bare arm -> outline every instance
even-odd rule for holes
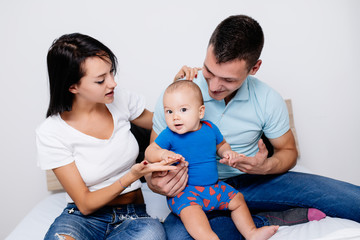
[[[146,109],[144,109],[143,113],[137,118],[131,121],[134,124],[138,126],[143,128],[151,130],[150,129],[152,128],[152,124],[153,112],[151,112]]]
[[[234,151],[232,151],[230,144],[227,143],[224,138],[224,140],[221,143],[217,145],[217,153],[222,159],[219,161],[224,161],[229,163],[230,165],[234,160],[232,159],[236,159],[239,156],[241,155]],[[230,166],[232,166],[231,164]]]
[[[74,162],[58,168],[53,169],[56,176],[66,191],[74,201],[82,214],[86,215],[90,214],[108,203],[115,198],[128,186],[135,181],[146,174],[156,171],[166,171],[175,169],[175,166],[169,166],[165,163],[159,163],[151,164],[146,161],[141,162],[141,163],[133,165],[130,171],[123,175],[120,179],[109,186],[96,191],[90,192],[83,180]]]
[[[274,153],[272,157],[268,158],[267,159],[268,151],[261,138],[258,143],[259,150],[254,157],[248,157],[240,153],[237,158],[230,160],[225,159],[221,159],[220,162],[236,168],[246,173],[255,174],[277,174],[285,172],[289,170],[295,166],[297,158],[297,152],[295,144],[295,140],[291,130],[290,130],[280,137],[275,139],[269,139],[274,148]]]
[[[221,143],[216,146],[217,150],[217,154],[221,157],[224,157],[224,153],[227,151],[231,151],[231,147],[230,146],[225,140],[225,138]]]
[[[145,159],[146,159],[150,162],[158,162],[162,160],[162,156],[165,150],[166,151],[168,150],[163,149],[154,142],[153,142],[146,148],[145,153]]]
[[[268,158],[267,172],[273,174],[286,172],[295,166],[297,161],[298,153],[296,148],[295,139],[291,130],[280,137],[275,139],[269,139],[271,143],[274,148],[274,153],[272,157]]]
[[[157,144],[154,142],[152,142],[147,148],[145,152],[145,159],[146,159],[150,162],[158,162],[163,161],[168,162],[173,160],[178,161],[184,161],[184,158],[179,154],[177,154],[173,152],[162,148]]]

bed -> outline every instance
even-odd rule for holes
[[[36,205],[22,220],[5,240],[23,240],[21,239],[34,240],[43,239],[46,232],[53,221],[62,211],[66,204],[65,195],[60,184],[57,180],[52,171],[46,171],[48,190],[53,193],[47,197]],[[270,240],[308,240],[312,239],[317,240],[353,240],[360,239],[360,224],[354,221],[337,218],[327,217],[319,221],[314,221],[293,226],[284,226],[280,227],[278,232]],[[165,197],[158,194],[154,193],[148,188],[146,183],[143,183],[142,188],[148,213],[153,217],[163,221],[170,211],[167,206]],[[289,112],[290,120],[290,125],[297,141],[296,131],[294,125],[292,109],[290,100],[286,100]],[[137,139],[144,139],[144,134],[149,134],[140,129],[132,128],[133,133]],[[138,141],[140,149],[145,149],[149,141]],[[296,166],[292,171],[309,172],[304,168],[300,166]],[[138,160],[143,159],[143,151],[140,152]]]
[[[351,240],[360,239],[360,224],[353,221],[336,218],[327,217],[321,220],[293,226],[286,226],[280,227],[279,231],[270,240],[308,240],[312,239],[321,240]],[[7,240],[23,240],[28,239],[38,240],[43,238],[50,225],[61,212],[66,205],[64,192],[60,192],[52,194],[37,204],[22,220],[6,239]],[[162,220],[166,217],[169,212],[166,203],[165,197],[154,193],[148,189],[145,183],[142,188],[148,212],[152,217],[156,217]]]

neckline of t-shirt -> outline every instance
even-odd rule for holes
[[[112,117],[113,121],[113,131],[109,139],[101,139],[84,133],[78,130],[70,125],[64,120],[62,119],[60,114],[57,114],[57,116],[61,124],[63,125],[79,136],[98,141],[103,142],[107,142],[111,140],[113,138],[116,127],[115,114],[115,113],[111,111],[111,107],[106,104],[106,106],[110,113]]]

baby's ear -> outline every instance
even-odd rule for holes
[[[201,105],[199,109],[199,114],[201,120],[204,116],[205,112],[205,105]]]

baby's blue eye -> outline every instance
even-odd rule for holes
[[[187,108],[182,108],[181,107],[180,112],[186,112],[187,110]]]
[[[172,114],[172,110],[166,110],[166,113],[171,114]]]

